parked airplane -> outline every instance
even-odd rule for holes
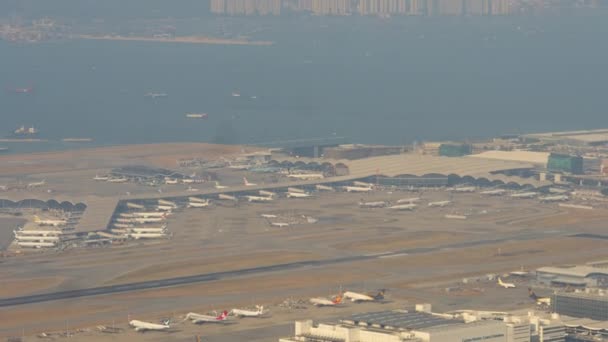
[[[273,198],[271,197],[259,196],[253,196],[249,195],[244,197],[250,202],[268,202],[273,201]]]
[[[348,192],[369,192],[373,190],[373,187],[351,186],[344,186],[343,188]]]
[[[556,195],[552,196],[547,196],[541,197],[539,198],[541,202],[554,202],[567,201],[569,200],[569,196],[565,195]]]
[[[466,193],[476,192],[476,187],[472,186],[469,186],[465,187],[460,187],[448,189],[453,192]]]
[[[128,208],[137,209],[144,209],[146,208],[142,205],[136,204],[137,203],[127,202],[126,204]]]
[[[152,223],[161,222],[165,220],[165,217],[134,217],[131,222],[134,222],[143,224],[148,223]]]
[[[480,192],[481,195],[496,196],[500,196],[505,194],[506,192],[506,190],[502,189],[496,189],[492,190],[488,190]]]
[[[530,298],[535,301],[537,305],[545,305],[550,306],[551,304],[551,298],[549,297],[540,297],[536,295],[532,288],[528,288],[528,293]]]
[[[136,233],[138,232],[129,234],[131,237],[137,240],[140,239],[145,239],[149,238],[153,239],[165,237],[167,235],[163,233]]]
[[[205,202],[201,202],[191,201],[188,204],[188,208],[204,208],[209,207],[210,204],[209,201]]]
[[[108,178],[107,182],[114,183],[124,183],[128,181],[128,179],[123,177],[118,177],[120,178]]]
[[[498,282],[497,284],[502,287],[507,289],[510,288],[514,288],[516,287],[515,284],[511,283],[504,283],[500,277],[498,278]]]
[[[170,329],[169,322],[163,322],[163,324],[158,324],[140,321],[138,320],[130,320],[129,325],[133,327],[136,331],[140,332],[149,331],[159,331],[166,330]]]
[[[302,189],[293,187],[288,187],[287,191],[289,192],[306,193],[306,191]]]
[[[55,226],[53,227],[63,226],[67,224],[67,221],[62,219],[41,219],[37,216],[35,214],[34,218],[34,222],[40,226]]]
[[[359,181],[354,181],[353,184],[355,186],[357,186],[369,188],[374,187],[374,184],[370,183],[363,182]]]
[[[387,203],[388,202],[382,201],[377,201],[375,202],[359,202],[359,206],[362,208],[381,208],[386,207]]]
[[[325,178],[323,174],[315,173],[303,173],[299,174],[288,174],[287,177],[296,179],[301,180],[312,180],[323,179]]]
[[[263,218],[268,218],[266,219],[273,218],[277,218],[277,215],[269,214],[261,214],[262,219]]]
[[[166,230],[166,226],[162,226],[164,227],[145,227],[131,228],[130,230],[135,233],[164,233],[168,230]]]
[[[307,193],[295,192],[288,192],[286,195],[287,198],[307,198],[312,197],[312,195]]]
[[[33,235],[52,236],[56,236],[61,235],[64,233],[62,231],[58,230],[26,230],[20,229],[14,232],[22,236],[27,235]]]
[[[208,203],[208,199],[205,199],[197,197],[188,197],[188,199],[190,202],[207,203]]]
[[[38,182],[33,182],[28,184],[27,187],[29,188],[40,187],[46,184],[46,180],[44,178],[42,181]]]
[[[324,185],[318,184],[314,187],[319,191],[333,191],[336,190],[332,187]]]
[[[56,245],[56,243],[50,242],[24,242],[18,241],[17,244],[21,247],[25,247],[42,248],[55,247]]]
[[[134,217],[145,217],[143,218],[152,217],[160,217],[164,218],[169,215],[169,213],[163,212],[135,212],[131,213],[133,216]]]
[[[428,203],[428,207],[444,207],[451,204],[452,202],[448,200],[447,201],[443,201],[431,202]]]
[[[341,304],[343,299],[342,295],[339,295],[331,299],[320,297],[312,298],[309,300],[311,304],[321,307],[322,306],[335,306]]]
[[[133,224],[117,223],[113,223],[113,226],[117,228],[129,228],[134,226]]]
[[[227,186],[219,185],[221,184],[217,181],[215,183],[215,188],[218,189],[225,189],[229,187]]]
[[[186,315],[186,319],[188,319],[192,321],[192,322],[196,324],[209,323],[225,323],[226,319],[227,319],[228,313],[227,311],[223,311],[219,316],[205,315],[194,313],[191,312]]]
[[[414,197],[416,198],[411,198],[401,199],[396,202],[398,204],[404,204],[411,203],[415,203],[420,201],[420,198],[418,197]]]
[[[175,185],[179,183],[179,180],[174,178],[166,178],[164,179],[165,183],[166,184],[171,185]]]
[[[404,204],[396,205],[388,207],[388,209],[399,210],[409,210],[409,211],[413,210],[417,208],[417,205],[413,203],[409,203],[411,204]]]
[[[282,222],[272,222],[271,225],[272,226],[281,228],[286,227],[287,227],[291,224],[288,223]]]
[[[224,194],[218,194],[218,198],[221,200],[228,200],[237,202],[239,200],[235,197],[230,195]]]
[[[248,181],[246,177],[243,177],[243,182],[245,186],[257,186],[257,184],[256,183],[252,183]]]
[[[162,205],[171,206],[175,208],[179,207],[178,206],[177,203],[176,203],[172,201],[161,199],[159,199],[158,202],[159,205]]]
[[[256,305],[256,309],[254,312],[253,310],[239,309],[236,308],[231,310],[230,314],[234,316],[241,317],[259,317],[263,316],[266,312],[264,312],[264,307],[262,306]]]
[[[93,180],[98,181],[108,181],[109,177],[107,176],[103,176],[95,175],[95,178],[94,176]]]
[[[260,190],[259,193],[261,196],[272,197],[273,197],[277,194],[276,193],[268,191],[262,190]]]
[[[353,302],[379,301],[384,299],[385,291],[386,290],[382,289],[376,294],[364,294],[348,291],[346,291],[343,295],[343,297],[349,299]]]
[[[537,196],[537,193],[535,192],[521,192],[519,193],[515,193],[510,196],[511,198],[528,199],[533,198]]]
[[[174,209],[176,209],[176,207],[168,205],[157,205],[157,210],[166,212],[170,212]]]
[[[22,235],[17,232],[14,231],[15,239],[18,241],[31,241],[52,242],[57,242],[61,239],[60,238],[59,236],[38,236],[26,235]]]

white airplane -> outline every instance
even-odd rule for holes
[[[146,239],[151,238],[149,239],[161,238],[166,236],[166,234],[162,233],[132,233],[128,235],[137,240],[140,239]]]
[[[30,241],[51,242],[57,242],[60,240],[59,236],[39,236],[25,235],[21,235],[17,232],[14,232],[15,238],[18,241]]]
[[[191,192],[195,192],[200,191],[200,189],[191,187],[190,185],[186,190],[186,191]]]
[[[108,178],[107,182],[114,183],[124,183],[128,181],[128,179],[123,177],[119,177],[121,178]]]
[[[272,222],[271,225],[272,226],[281,228],[286,227],[287,227],[291,224],[288,223],[282,222]]]
[[[130,222],[134,222],[142,224],[149,223],[155,223],[164,221],[166,219],[163,217],[136,217],[131,219],[132,221]]]
[[[243,181],[245,186],[257,186],[257,184],[255,183],[250,183],[245,176],[244,178],[243,176]]]
[[[476,187],[472,186],[469,186],[465,187],[461,187],[448,189],[453,192],[466,193],[476,192]]]
[[[166,233],[166,227],[142,227],[140,228],[131,228],[130,230],[134,233],[155,233],[159,234],[162,233]]]
[[[133,216],[134,217],[145,217],[143,218],[152,217],[161,217],[163,218],[169,215],[169,213],[163,212],[135,212],[131,213]]]
[[[343,295],[343,297],[349,299],[353,302],[366,302],[383,300],[384,298],[385,290],[381,290],[376,294],[364,294],[348,291],[346,291]]]
[[[241,318],[244,317],[260,317],[264,315],[266,313],[263,306],[256,305],[256,309],[254,312],[253,310],[239,309],[236,308],[231,310],[230,313],[231,315],[236,316]]]
[[[219,185],[221,184],[217,181],[215,183],[215,188],[218,189],[226,189],[229,187],[227,186]]]
[[[59,230],[24,230],[20,230],[14,231],[15,234],[19,234],[21,236],[30,235],[39,236],[37,235],[48,236],[58,236],[63,234],[63,232]]]
[[[365,187],[369,188],[374,187],[374,184],[365,182],[358,181],[354,181],[353,184],[355,186]]]
[[[168,205],[157,205],[157,210],[166,212],[170,212],[174,209],[176,209],[176,207]]]
[[[312,304],[319,307],[324,306],[335,306],[341,304],[343,299],[342,295],[339,295],[331,299],[320,297],[312,298],[308,301]]]
[[[502,287],[507,289],[510,288],[514,288],[516,287],[515,284],[511,283],[504,283],[500,277],[498,278],[498,282],[497,284]]]
[[[188,203],[188,207],[191,208],[204,208],[209,207],[210,203],[208,201],[206,202],[192,202],[192,201]]]
[[[359,202],[359,206],[362,208],[382,208],[386,206],[387,204],[387,202],[383,201],[377,201],[375,202]]]
[[[152,331],[159,331],[166,330],[170,329],[169,323],[167,322],[162,323],[164,324],[158,324],[140,321],[138,320],[130,320],[129,325],[133,327],[137,332]]]
[[[293,187],[288,187],[287,190],[287,192],[293,192],[302,193],[306,193],[306,191],[302,189]]]
[[[397,210],[407,210],[411,211],[417,208],[417,205],[413,203],[408,203],[410,204],[400,204],[388,207],[388,209]]]
[[[53,227],[63,226],[67,224],[67,221],[62,219],[41,219],[37,216],[35,214],[34,218],[34,222],[40,226],[55,226]]]
[[[29,188],[40,187],[46,184],[46,180],[44,178],[42,181],[38,182],[33,182],[28,184],[27,187]]]
[[[137,203],[127,202],[126,204],[128,208],[137,209],[144,209],[146,208],[142,205],[136,204]]]
[[[268,202],[273,201],[273,198],[271,197],[259,196],[253,196],[249,195],[244,197],[250,202]]]
[[[95,178],[94,176],[93,180],[98,181],[108,181],[109,177],[107,176],[103,176],[95,175]]]
[[[420,201],[421,199],[418,197],[414,197],[416,198],[410,198],[400,199],[395,203],[399,204],[402,204],[415,203]]]
[[[536,295],[532,288],[529,288],[528,291],[529,297],[536,302],[537,305],[547,305],[547,306],[551,305],[551,297],[541,297]]]
[[[506,192],[506,190],[502,189],[496,189],[492,190],[488,190],[480,192],[481,195],[496,196],[500,196],[505,194]]]
[[[307,193],[295,192],[287,192],[286,197],[289,198],[308,198],[312,197],[312,195]]]
[[[175,202],[161,199],[159,199],[158,202],[159,205],[162,205],[171,206],[175,208],[177,208],[178,207],[176,203]]]
[[[273,197],[277,194],[276,193],[268,191],[262,190],[260,190],[259,193],[261,196],[272,197]]]
[[[179,183],[178,179],[172,178],[166,178],[164,179],[165,183],[165,184],[172,185],[178,184]]]
[[[428,203],[428,207],[444,207],[451,204],[452,202],[448,200],[449,201],[444,201],[430,202]]]
[[[269,214],[261,214],[261,217],[264,218],[270,219],[271,218],[277,218],[277,215]]]
[[[323,179],[325,178],[323,174],[317,173],[303,173],[299,174],[288,174],[287,177],[296,179],[301,180],[314,180]]]
[[[181,181],[183,184],[191,184],[195,182],[195,180],[190,178],[185,178],[181,179]]]
[[[318,184],[314,187],[319,191],[333,191],[336,190],[332,187],[324,185]]]
[[[343,188],[348,192],[369,192],[373,190],[373,188],[372,186],[368,187],[358,186],[344,186]]]
[[[189,202],[207,203],[209,202],[208,199],[205,199],[197,197],[188,197]]]
[[[519,193],[515,193],[510,196],[511,198],[528,199],[533,198],[537,196],[537,193],[535,192],[521,192]]]
[[[237,202],[239,200],[235,197],[230,195],[222,194],[218,194],[218,198],[221,200],[229,200]]]
[[[556,195],[552,196],[548,196],[540,197],[540,201],[545,202],[554,202],[567,201],[569,200],[569,196],[565,195]]]
[[[132,224],[118,223],[113,223],[113,226],[117,228],[130,228],[134,226]]]
[[[228,312],[224,311],[219,316],[205,315],[194,313],[191,312],[186,315],[186,319],[188,319],[192,321],[192,322],[196,324],[209,323],[225,323],[226,320],[228,316]]]
[[[55,247],[56,245],[56,243],[48,242],[24,242],[18,241],[17,244],[21,247],[25,247],[42,248]]]

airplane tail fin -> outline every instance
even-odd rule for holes
[[[223,320],[228,316],[228,312],[226,310],[224,311],[218,316],[217,317],[218,320]]]

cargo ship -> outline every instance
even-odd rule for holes
[[[26,126],[22,126],[14,130],[10,136],[10,137],[15,138],[34,138],[38,137],[39,132],[36,128],[32,126],[28,128],[24,127]]]
[[[187,118],[198,119],[206,119],[208,118],[208,114],[206,113],[187,113],[186,116]]]

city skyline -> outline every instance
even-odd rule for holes
[[[279,15],[286,12],[306,12],[316,15],[323,15],[344,16],[348,15],[379,16],[383,17],[392,16],[405,16],[409,15],[418,16],[456,16],[463,15],[484,16],[509,15],[523,13],[532,13],[554,8],[567,7],[579,8],[584,7],[596,8],[608,6],[608,2],[600,0],[585,0],[573,1],[566,5],[562,2],[555,0],[210,0],[210,11],[215,14],[236,15]]]

